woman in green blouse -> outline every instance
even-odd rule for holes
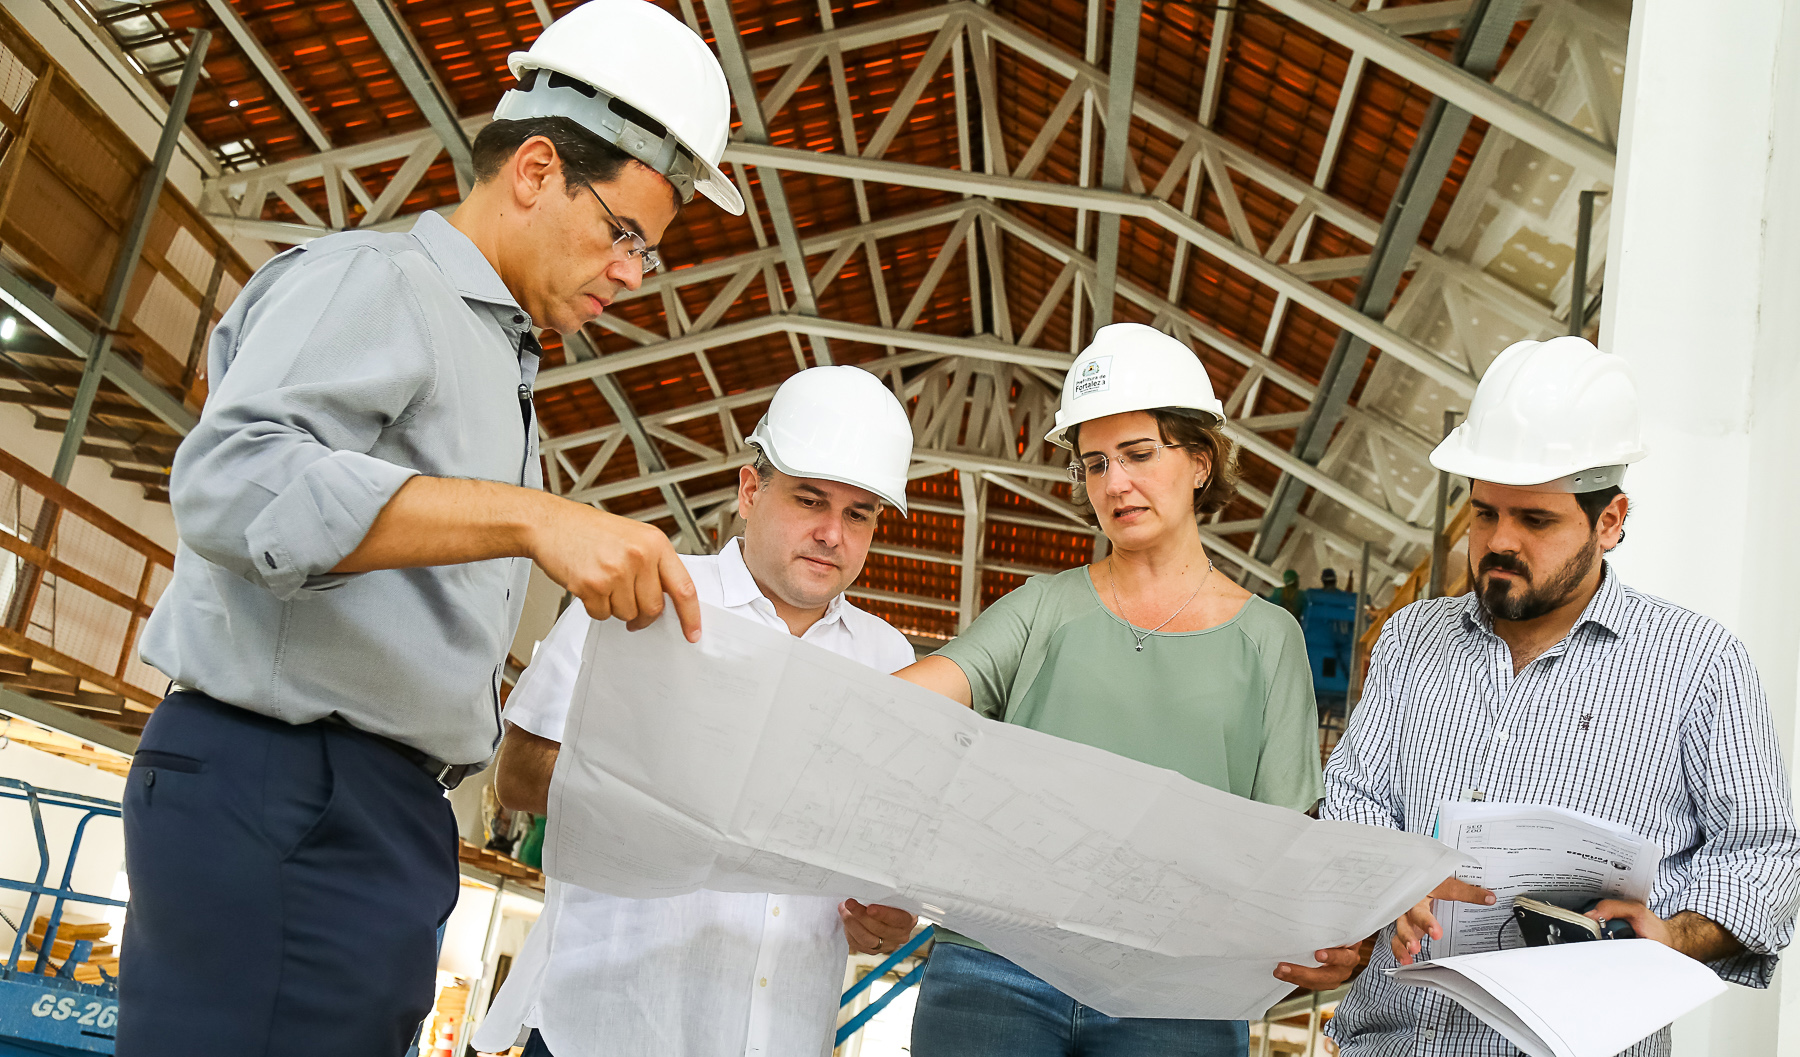
[[[1251,594],[1212,568],[1195,519],[1225,507],[1236,489],[1235,446],[1220,432],[1224,412],[1197,357],[1177,340],[1138,324],[1103,327],[1069,372],[1051,441],[1072,451],[1071,475],[1112,547],[1106,560],[1054,575],[1034,577],[982,614],[964,635],[899,674],[982,713],[1169,769],[1232,794],[1306,811],[1322,794],[1313,692],[1301,631],[1287,611]],[[940,931],[918,998],[911,1041],[914,1057],[1221,1057],[1246,1053],[1249,1030],[1244,1022],[1110,1018],[1081,1005],[1014,964],[960,935]],[[1355,966],[1354,949],[1317,951],[1322,968],[1282,965],[1275,975],[1298,986],[1335,987]]]

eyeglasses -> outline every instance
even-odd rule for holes
[[[624,225],[591,185],[586,185],[605,211],[615,230],[620,233],[614,237],[612,245],[616,249],[623,243],[629,243],[626,252],[628,256],[637,257],[640,261],[642,273],[646,276],[655,271],[661,266],[660,258],[655,251],[647,246],[641,234],[631,230]]]
[[[1117,465],[1129,476],[1135,476],[1138,470],[1147,468],[1160,460],[1164,448],[1183,448],[1188,446],[1181,444],[1147,444],[1125,450],[1115,457],[1099,454],[1085,456],[1066,467],[1071,481],[1079,484],[1089,477],[1105,478],[1112,466]]]

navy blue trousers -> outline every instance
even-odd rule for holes
[[[167,697],[148,720],[126,784],[123,818],[130,900],[122,941],[117,1057],[402,1057],[433,1000],[438,928],[454,907],[459,887],[454,817],[439,785],[392,749],[355,731],[324,724],[292,726],[187,691]]]

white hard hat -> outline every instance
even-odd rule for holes
[[[1544,341],[1521,341],[1510,346],[1496,358],[1477,387],[1468,416],[1431,454],[1430,461],[1438,470],[1498,484],[1582,493],[1615,486],[1622,481],[1626,465],[1644,458],[1635,385],[1627,362],[1619,356],[1602,352],[1582,337],[1564,336]]]
[[[1076,425],[1115,414],[1169,408],[1191,411],[1215,425],[1224,422],[1225,414],[1203,365],[1192,351],[1180,341],[1150,327],[1132,322],[1103,326],[1067,372],[1054,427],[1044,439],[1064,448],[1072,448],[1066,433]]]
[[[733,215],[742,215],[745,205],[735,185],[718,169],[731,129],[731,100],[722,68],[703,40],[679,20],[648,0],[589,0],[548,26],[527,51],[510,53],[507,66],[520,83],[503,96],[494,113],[495,120],[568,117],[667,178],[686,202],[697,191]]]
[[[906,515],[906,488],[914,438],[910,421],[899,400],[873,375],[855,366],[820,366],[801,371],[782,384],[747,442],[756,445],[775,467],[788,476],[829,480],[865,489]]]

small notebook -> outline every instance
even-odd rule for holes
[[[1385,970],[1399,984],[1431,988],[1450,997],[1532,1057],[1612,1057],[1725,991],[1725,984],[1708,967],[1658,942],[1643,938],[1501,950],[1453,957]]]

